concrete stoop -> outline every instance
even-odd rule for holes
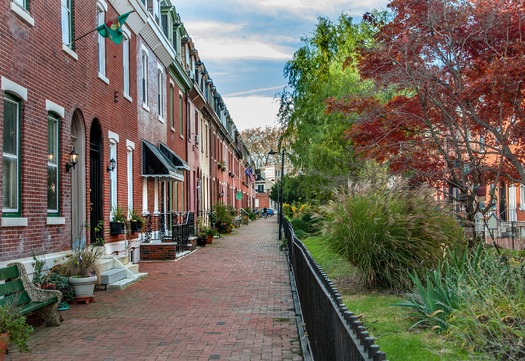
[[[140,273],[138,264],[125,264],[121,261],[127,262],[127,257],[123,257],[116,255],[108,255],[99,260],[98,264],[99,274],[99,279],[98,284],[106,289],[116,289],[121,290],[131,285],[147,276],[147,273]]]

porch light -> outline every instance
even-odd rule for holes
[[[111,172],[115,170],[116,166],[116,162],[115,159],[112,158],[109,162],[109,164],[107,168],[107,172]]]
[[[75,168],[76,165],[78,160],[78,154],[75,149],[74,146],[72,150],[70,153],[70,160],[65,165],[66,172],[68,172],[71,170],[69,169]]]

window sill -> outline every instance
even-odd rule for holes
[[[129,101],[131,103],[133,103],[133,100],[131,96],[126,93],[123,93],[123,97]]]
[[[15,13],[31,26],[34,26],[35,21],[34,20],[31,16],[26,9],[24,9],[19,5],[15,3],[11,2],[10,5],[10,10]]]
[[[109,84],[109,79],[103,74],[99,72],[98,74],[98,78],[100,79],[107,84]]]
[[[78,60],[78,56],[70,47],[65,44],[62,44],[62,50],[68,54],[70,56],[76,60]]]
[[[26,218],[12,217],[14,218],[8,217],[3,217],[1,220],[1,226],[4,227],[27,227],[28,225],[28,219]]]
[[[65,225],[65,217],[47,217],[46,224],[47,225]]]
[[[143,109],[147,111],[148,113],[150,110],[150,109],[146,103],[143,103],[142,105]]]

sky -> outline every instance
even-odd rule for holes
[[[312,35],[319,17],[325,17],[335,22],[342,13],[352,14],[358,21],[366,11],[386,8],[387,0],[217,0],[194,0],[192,1],[173,1],[184,25],[217,89],[223,98],[230,114],[239,131],[251,128],[277,125],[278,99],[287,82],[283,75],[283,70],[287,61],[292,59],[294,54],[303,44],[301,37]]]

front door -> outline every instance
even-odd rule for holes
[[[86,243],[86,229],[85,227],[86,219],[86,141],[84,123],[83,118],[81,113],[77,111],[73,116],[71,128],[71,142],[78,155],[77,163],[74,169],[69,170],[71,174],[72,202],[71,215],[72,233],[72,248],[77,249],[83,247]]]
[[[90,242],[91,244],[95,243],[97,237],[102,237],[102,235],[98,234],[95,229],[99,222],[99,221],[104,219],[103,212],[103,203],[102,154],[102,134],[99,122],[96,119],[92,124],[90,135],[90,150],[89,154],[90,160],[90,205],[91,209],[90,216]]]

